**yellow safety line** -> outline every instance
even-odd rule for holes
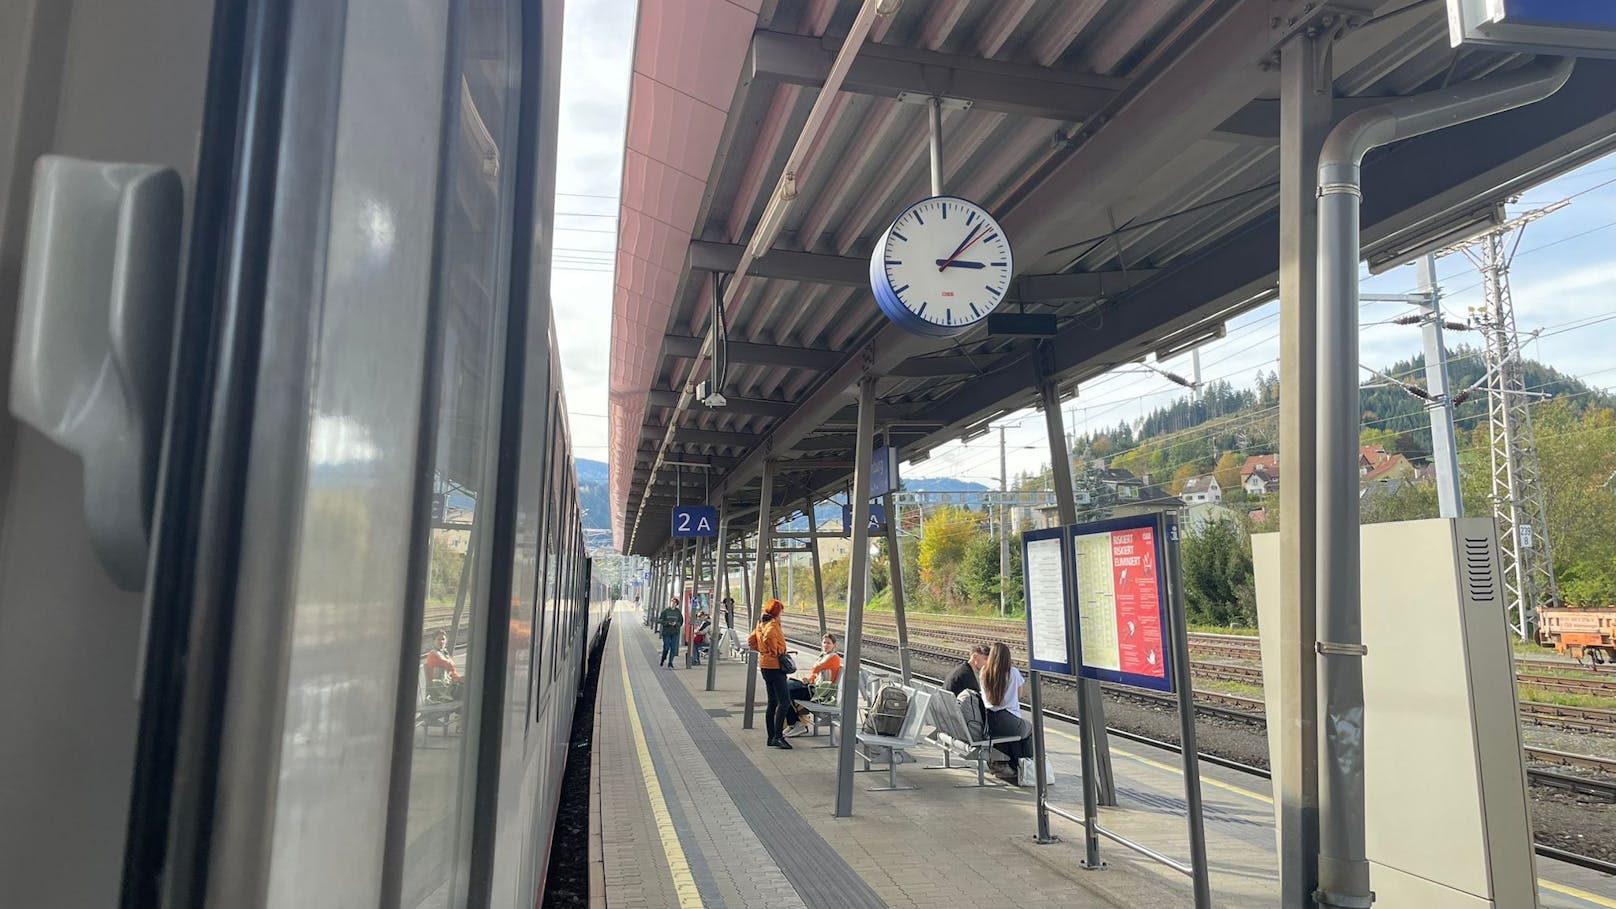
[[[1609,909],[1616,909],[1616,901],[1570,886],[1539,878],[1537,883],[1546,889]],[[1274,804],[1272,798],[1242,787],[1202,776],[1201,785],[1217,788],[1270,805]],[[1111,750],[1112,754],[1123,756],[1144,765],[1182,776],[1182,768],[1156,761],[1113,746]],[[1046,731],[1080,744],[1082,740],[1077,736],[1058,729],[1050,729],[1046,727]]]
[[[645,787],[650,800],[653,818],[667,861],[680,907],[693,907],[697,909],[704,906],[670,816],[662,790],[659,784],[645,734],[639,718],[629,673],[623,633],[618,633],[619,651],[628,715]]]
[[[1573,887],[1556,883],[1540,878],[1537,884],[1552,891],[1602,907],[1608,907],[1608,909],[1616,909],[1616,901]]]

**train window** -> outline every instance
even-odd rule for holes
[[[494,510],[492,506],[504,329],[514,168],[510,159],[514,142],[519,59],[515,45],[520,32],[515,2],[477,1],[456,4],[444,124],[444,157],[439,175],[438,246],[434,284],[437,343],[432,359],[437,385],[426,390],[436,432],[429,463],[435,492],[420,643],[418,713],[409,765],[401,906],[453,908],[466,904],[478,726],[477,701],[486,662],[501,666],[504,655],[488,653],[486,643]]]

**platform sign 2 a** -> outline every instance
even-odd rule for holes
[[[672,510],[672,538],[708,538],[717,536],[718,519],[716,506],[674,506]]]
[[[1456,47],[1461,45],[1535,52],[1559,52],[1579,56],[1616,56],[1616,4],[1606,0],[1447,0],[1451,43]]]
[[[884,507],[879,503],[871,502],[868,528],[871,533],[884,533],[886,529]],[[851,530],[853,522],[851,505],[842,505],[842,536],[851,536]]]
[[[1168,619],[1169,607],[1164,546],[1178,544],[1163,537],[1156,515],[1142,515],[1073,526],[1071,532],[1079,649],[1080,676],[1160,691],[1173,691],[1172,640]]]

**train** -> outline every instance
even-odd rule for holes
[[[1581,661],[1586,659],[1596,665],[1616,664],[1616,606],[1600,607],[1542,607],[1537,610],[1536,640],[1540,646],[1553,648],[1556,652]]]
[[[22,344],[0,334],[0,369],[35,407],[0,416],[0,660],[12,684],[0,750],[0,817],[31,819],[0,830],[7,906],[533,908],[542,900],[580,686],[609,621],[610,602],[590,572],[550,294],[562,0],[172,0],[161,5],[22,0],[0,33],[0,120],[11,128],[0,152],[0,198],[0,308],[8,307],[20,262]]]

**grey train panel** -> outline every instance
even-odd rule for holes
[[[49,680],[10,700],[0,748],[0,817],[29,820],[0,826],[0,874],[8,906],[109,906],[117,903],[139,714],[137,698],[142,610],[141,596],[117,590],[94,559],[83,517],[82,470],[76,458],[13,421],[0,407],[0,662],[12,679]],[[44,153],[165,165],[180,173],[187,197],[194,189],[213,0],[175,0],[138,4],[59,0],[0,1],[0,402],[7,398],[18,282],[34,161]]]

